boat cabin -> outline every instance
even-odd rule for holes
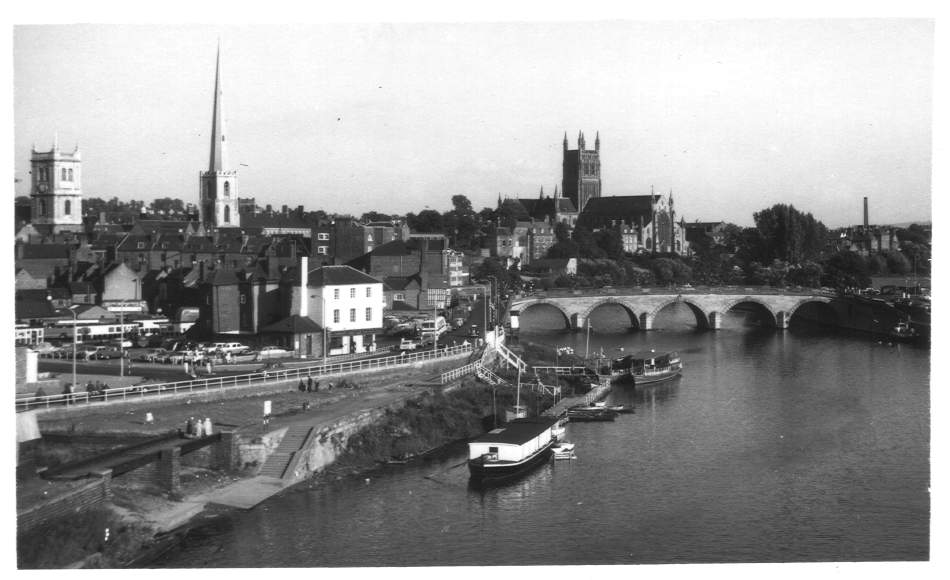
[[[486,461],[521,462],[548,445],[554,437],[553,429],[558,421],[553,418],[543,417],[515,419],[502,427],[493,430],[469,442],[469,459],[474,460],[487,455]]]

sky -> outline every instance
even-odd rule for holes
[[[861,223],[863,197],[868,197],[872,224],[931,221],[934,23],[925,19],[879,19],[653,20],[600,20],[577,22],[351,23],[180,25],[59,24],[17,25],[12,30],[15,195],[28,195],[30,149],[50,150],[55,134],[63,150],[79,144],[83,159],[83,191],[87,197],[151,200],[162,196],[197,202],[199,172],[207,168],[216,50],[220,40],[230,162],[239,173],[241,197],[256,197],[257,203],[359,215],[370,210],[395,213],[450,209],[452,195],[467,195],[476,209],[494,206],[498,196],[533,198],[560,186],[563,136],[573,149],[582,130],[589,148],[600,131],[603,196],[673,192],[678,214],[688,221],[723,221],[752,226],[754,211],[788,202],[833,227]]]

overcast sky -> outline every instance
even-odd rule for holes
[[[604,196],[673,192],[679,215],[690,221],[723,220],[751,226],[753,212],[776,203],[790,203],[834,227],[862,222],[862,197],[869,197],[872,224],[931,220],[933,23],[924,19],[836,20],[588,22],[562,23],[197,26],[62,25],[16,26],[13,36],[16,195],[28,195],[30,149],[48,150],[57,132],[61,148],[82,147],[84,193],[89,197],[149,200],[167,196],[197,202],[199,172],[207,168],[216,46],[220,37],[230,162],[239,172],[241,197],[256,197],[258,205],[289,205],[357,215],[369,210],[396,213],[449,208],[452,195],[465,194],[477,209],[494,205],[498,196],[534,197],[561,184],[562,139],[566,130],[572,149],[582,129],[590,147],[600,131]]]

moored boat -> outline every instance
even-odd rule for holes
[[[895,341],[906,342],[910,342],[915,340],[919,337],[916,329],[912,327],[908,321],[900,321],[888,332],[888,338]]]
[[[552,446],[552,453],[555,460],[572,459],[576,457],[574,453],[575,443],[565,442],[560,442]]]
[[[605,409],[584,410],[576,409],[569,409],[567,412],[567,418],[572,422],[587,422],[614,421],[617,416],[616,412]]]
[[[550,456],[552,447],[557,441],[553,431],[558,422],[556,418],[542,417],[516,419],[469,442],[469,457],[468,464],[471,478],[474,482],[484,484],[498,483],[512,479],[525,473],[546,460]]]
[[[631,381],[636,385],[644,385],[671,379],[682,374],[682,363],[677,352],[673,351],[658,353],[651,350],[629,355],[612,361],[610,369],[611,379],[617,381]]]
[[[604,402],[596,402],[590,405],[577,405],[570,408],[570,410],[581,411],[600,411],[604,410],[622,414],[631,414],[635,412],[635,408],[633,406],[620,404],[616,405],[608,405]]]

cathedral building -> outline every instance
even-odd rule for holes
[[[226,131],[223,110],[223,94],[220,51],[220,46],[217,53],[209,169],[200,173],[199,213],[201,222],[207,229],[218,228],[240,228],[241,218],[238,210],[239,196],[237,171],[232,169],[228,162],[227,154]]]
[[[37,231],[43,234],[57,234],[65,232],[81,232],[83,228],[82,213],[81,156],[78,144],[72,152],[64,152],[59,149],[58,139],[54,139],[53,149],[47,152],[39,152],[33,147],[31,155],[31,223]]]

